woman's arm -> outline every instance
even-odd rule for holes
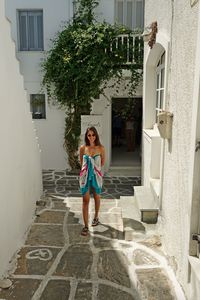
[[[101,146],[101,166],[104,166],[105,162],[105,150],[104,146]]]
[[[80,154],[79,152],[80,156],[80,161],[81,167],[83,162],[83,157],[85,150],[85,145],[82,145],[80,148]]]

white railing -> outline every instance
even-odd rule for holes
[[[119,35],[114,42],[113,41],[110,49],[111,51],[116,50],[122,50],[121,55],[123,56],[122,60],[123,60],[125,64],[132,64],[138,61],[141,61],[141,59],[143,56],[143,39],[141,35],[137,34],[121,34],[123,35]]]

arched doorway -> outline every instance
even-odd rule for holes
[[[160,209],[161,207],[162,190],[163,158],[164,145],[157,127],[157,114],[161,111],[166,109],[166,95],[167,77],[168,45],[167,41],[163,40],[163,45],[160,43],[156,43],[151,51],[149,51],[145,64],[144,73],[144,106],[143,112],[144,116],[143,127],[143,150],[142,173],[142,182],[145,187],[150,187],[155,197],[159,202]],[[157,39],[162,41],[162,40],[161,36]]]

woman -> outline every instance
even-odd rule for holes
[[[87,236],[89,231],[88,226],[88,210],[89,206],[90,194],[92,192],[94,197],[95,203],[95,213],[93,221],[91,226],[96,226],[99,224],[99,220],[98,216],[100,205],[100,195],[102,187],[102,177],[101,168],[105,162],[105,151],[103,147],[100,142],[98,133],[95,127],[90,127],[86,129],[85,138],[85,145],[80,146],[80,161],[81,165],[80,180],[80,187],[81,193],[83,197],[83,203],[82,210],[83,216],[84,226],[81,232],[81,235]]]

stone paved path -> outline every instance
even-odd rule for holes
[[[184,299],[182,292],[176,281],[174,276],[159,248],[161,244],[149,242],[145,236],[138,242],[134,241],[128,242],[124,240],[123,227],[123,221],[121,215],[120,196],[133,195],[133,185],[140,185],[140,177],[112,177],[106,176],[104,180],[104,189],[101,202],[100,225],[90,229],[90,234],[86,238],[79,235],[82,228],[81,205],[81,199],[78,186],[78,177],[67,175],[63,172],[45,171],[44,176],[44,182],[45,198],[38,203],[35,219],[27,236],[25,244],[18,253],[15,260],[15,267],[10,276],[13,284],[8,290],[0,290],[0,299],[11,300],[68,300],[137,300],[141,299],[156,300],[163,300]],[[91,198],[90,207],[90,223],[94,213],[94,202]]]

